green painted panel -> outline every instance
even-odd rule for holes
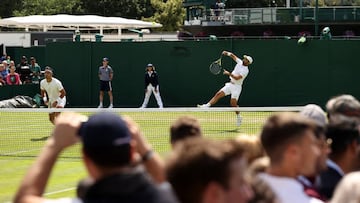
[[[339,94],[348,93],[360,98],[360,87],[357,83],[357,78],[360,73],[358,55],[360,51],[360,41],[354,40],[310,40],[302,45],[297,45],[297,39],[289,40],[228,40],[211,41],[181,41],[139,42],[93,43],[89,42],[73,43],[56,43],[48,44],[46,48],[46,63],[55,69],[55,75],[63,82],[68,94],[69,107],[96,107],[98,103],[98,96],[99,88],[97,72],[103,57],[110,57],[110,64],[114,70],[114,78],[113,83],[115,107],[139,107],[143,101],[144,93],[144,83],[143,79],[146,63],[153,63],[159,73],[160,89],[165,107],[193,107],[197,104],[206,102],[228,81],[228,77],[221,74],[213,76],[208,69],[209,64],[218,58],[223,50],[231,51],[240,57],[244,54],[250,54],[254,59],[254,63],[249,67],[250,72],[244,83],[239,102],[239,106],[280,106],[303,105],[309,103],[316,103],[323,106],[330,97]],[[223,64],[224,68],[231,70],[235,64],[229,57],[223,57]],[[219,101],[216,106],[229,106],[229,96]],[[153,96],[150,100],[149,107],[157,107]],[[104,104],[108,105],[108,98],[106,94]]]

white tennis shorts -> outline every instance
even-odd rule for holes
[[[238,100],[242,90],[242,85],[237,85],[230,82],[226,83],[225,86],[219,91],[223,91],[225,93],[225,97],[226,96],[231,94],[231,98],[234,99]]]
[[[59,103],[57,103],[57,107],[61,107],[64,108],[66,104],[66,96],[65,96],[61,99],[62,98],[58,98],[56,101]],[[52,105],[55,101],[53,101],[49,107],[50,109],[52,106]]]

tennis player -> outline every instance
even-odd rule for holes
[[[242,90],[242,85],[244,80],[247,76],[249,72],[248,65],[252,64],[253,60],[251,56],[245,55],[244,55],[242,60],[232,53],[227,51],[223,51],[222,54],[230,57],[237,63],[232,72],[230,72],[224,69],[223,73],[224,75],[228,75],[230,79],[230,82],[226,83],[223,88],[220,89],[211,99],[208,103],[202,105],[198,105],[198,107],[203,108],[207,108],[215,104],[220,99],[225,96],[230,95],[231,95],[230,104],[233,107],[238,107],[238,100]],[[236,112],[237,118],[237,126],[240,126],[241,124],[242,119],[238,111]]]
[[[41,96],[42,97],[44,102],[48,107],[49,108],[64,108],[66,103],[66,92],[61,82],[57,79],[53,77],[53,70],[51,67],[47,66],[45,69],[44,73],[45,79],[41,80],[40,84]],[[50,112],[49,115],[49,119],[54,125],[55,118],[61,113],[59,112]],[[46,96],[47,93],[48,99]]]
[[[163,105],[162,100],[160,95],[159,86],[158,75],[153,64],[148,64],[146,68],[145,79],[145,95],[143,103],[141,107],[139,108],[146,108],[149,101],[149,99],[152,93],[153,93],[156,99],[159,108],[163,108]]]

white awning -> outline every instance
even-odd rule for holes
[[[129,19],[118,17],[107,17],[92,15],[72,15],[61,14],[57,15],[36,15],[20,17],[15,17],[0,19],[0,26],[3,27],[17,28],[34,29],[43,29],[44,31],[51,30],[67,29],[78,30],[100,29],[102,33],[102,29],[128,29],[147,28],[151,28],[162,27],[162,25],[158,23],[152,22],[140,21],[142,20]]]

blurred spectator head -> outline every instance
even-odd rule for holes
[[[217,202],[225,203],[237,202],[241,203],[248,202],[253,195],[248,183],[245,180],[246,158],[242,149],[235,147],[235,145],[228,141],[211,140],[204,138],[199,138],[195,139],[189,139],[185,140],[174,148],[174,150],[167,160],[167,174],[168,180],[171,184],[180,202],[193,203],[204,203],[213,202],[214,198],[218,200]]]
[[[344,36],[347,37],[354,37],[355,35],[354,31],[352,30],[347,30],[344,32]]]
[[[79,134],[82,139],[83,147],[83,151],[86,157],[93,161],[98,167],[118,167],[130,165],[132,158],[132,154],[131,135],[126,123],[122,118],[115,114],[107,112],[103,112],[101,113],[95,114],[89,117],[88,121],[83,124],[79,131]]]
[[[299,113],[313,120],[319,127],[324,128],[326,127],[327,121],[326,113],[323,111],[321,107],[315,104],[309,104],[305,106],[304,107]]]
[[[170,141],[172,145],[179,141],[189,138],[196,137],[200,137],[202,136],[202,132],[201,127],[199,122],[195,117],[189,116],[182,116],[178,118],[171,124],[170,129]]]
[[[340,123],[344,124],[343,121],[352,121],[356,122],[360,124],[360,103],[354,96],[344,94],[346,95],[342,95],[334,97],[329,100],[326,105],[327,113],[330,125],[331,124],[335,124]]]
[[[322,109],[321,107],[315,104],[307,104],[299,113],[309,118],[315,122],[317,126],[316,135],[318,139],[318,143],[320,151],[320,154],[316,169],[317,169],[314,174],[303,174],[303,175],[311,177],[318,175],[321,171],[327,170],[327,166],[326,162],[328,158],[329,152],[330,154],[330,149],[328,141],[325,135],[325,131],[327,124],[327,119],[326,114]]]
[[[316,163],[319,159],[320,153],[318,146],[318,142],[316,138],[316,126],[313,121],[298,113],[292,113],[280,113],[270,116],[265,123],[260,136],[261,142],[266,152],[270,159],[270,166],[285,166],[283,165],[292,166],[285,169],[287,171],[293,171],[289,174],[295,175],[306,174],[314,174],[316,170]]]
[[[337,186],[334,192],[334,194],[331,200],[331,203],[346,203],[344,202],[351,203],[355,203],[359,201],[360,197],[360,172],[351,172],[343,177]]]
[[[234,138],[234,144],[238,147],[242,148],[245,152],[247,157],[248,163],[249,165],[256,159],[261,157],[265,155],[265,152],[261,144],[259,137],[254,135],[253,136],[249,135],[240,135]]]

